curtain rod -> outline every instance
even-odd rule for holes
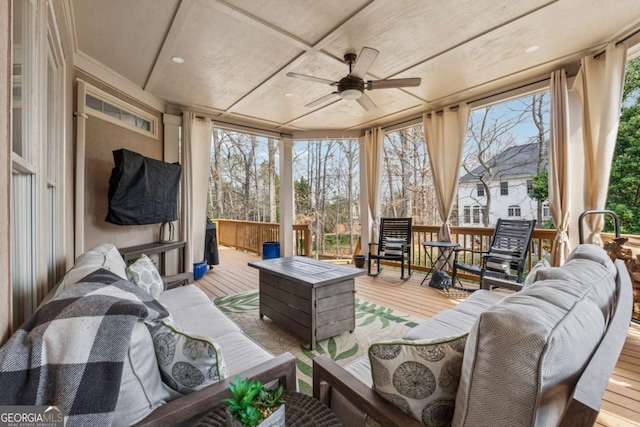
[[[619,47],[625,42],[635,36],[639,34],[640,34],[640,29],[639,29],[635,31],[626,36],[615,43],[615,47]],[[601,50],[603,51],[599,52],[593,56],[594,59],[598,59],[603,55],[605,54],[606,50]]]
[[[292,134],[288,133],[279,132],[272,130],[268,130],[248,125],[235,123],[226,122],[222,121],[210,116],[204,115],[196,115],[195,117],[198,119],[210,119],[212,122],[230,126],[244,128],[252,130],[263,133],[272,134],[277,134],[281,137],[292,137]],[[268,137],[268,135],[262,135]]]

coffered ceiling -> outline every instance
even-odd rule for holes
[[[640,1],[635,0],[204,0],[64,0],[72,20],[76,57],[109,70],[170,105],[193,108],[230,121],[248,123],[267,130],[298,131],[361,129],[398,121],[428,111],[467,101],[548,76],[552,70],[577,63],[581,57],[600,51],[606,43],[624,37],[640,28]],[[336,81],[349,74],[349,67],[342,59],[347,52],[359,53],[364,46],[380,51],[364,80],[416,77],[423,79],[419,87],[365,90],[377,107],[368,112],[357,102],[336,97],[314,108],[305,105],[334,91],[334,86],[287,77],[288,71]],[[171,59],[176,56],[183,58],[185,63],[175,64]],[[531,46],[538,46],[537,50],[527,53]]]

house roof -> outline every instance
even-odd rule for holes
[[[503,179],[517,177],[532,177],[537,174],[538,164],[537,160],[539,147],[539,143],[531,143],[529,144],[517,145],[509,147],[487,161],[487,165],[491,170],[494,179]],[[479,176],[487,177],[490,174],[484,166],[478,166],[471,171],[460,178],[459,182],[471,182],[478,181]],[[549,145],[545,144],[545,150]],[[547,163],[545,159],[545,168]]]
[[[471,2],[409,0],[188,0],[63,0],[58,16],[66,21],[72,38],[74,66],[141,100],[167,106],[165,111],[178,112],[185,108],[212,116],[220,122],[231,122],[284,133],[315,131],[320,138],[327,135],[320,131],[349,131],[360,134],[365,129],[419,117],[423,112],[436,110],[544,79],[561,66],[574,73],[582,57],[602,51],[608,42],[620,40],[640,29],[640,0],[478,0]],[[359,54],[365,46],[380,52],[363,79],[370,80],[421,77],[419,87],[369,90],[365,92],[378,107],[366,112],[355,100],[344,100],[337,96],[312,107],[308,104],[336,90],[328,84],[288,77],[290,72],[336,81],[347,75],[350,69],[343,59],[346,52]],[[172,57],[184,58],[184,64],[173,63]]]

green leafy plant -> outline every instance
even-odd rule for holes
[[[232,394],[231,398],[223,399],[222,402],[228,405],[227,409],[234,419],[241,423],[244,427],[255,427],[259,425],[261,421],[270,415],[283,403],[282,396],[284,389],[281,385],[277,389],[271,390],[267,389],[260,381],[253,381],[236,377],[234,383],[230,383],[229,388]]]

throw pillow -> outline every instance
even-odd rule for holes
[[[369,349],[369,356],[373,381],[373,388],[384,398],[407,414],[412,416],[427,426],[435,426],[450,425],[455,409],[455,400],[461,373],[465,345],[468,333],[461,336],[423,340],[399,340],[372,344]]]
[[[385,249],[385,255],[389,255],[398,256],[403,254],[403,246],[406,242],[404,238],[386,238]]]
[[[181,393],[186,394],[218,382],[227,377],[227,370],[220,347],[213,339],[185,332],[170,320],[165,319],[147,324],[150,330],[162,380],[167,386]]]
[[[149,257],[143,254],[134,262],[127,267],[127,271],[130,278],[133,283],[149,292],[156,300],[164,290],[164,284],[160,275],[157,269]]]
[[[537,277],[541,270],[546,268],[550,268],[550,263],[545,259],[543,258],[537,262],[533,268],[529,271],[523,284],[523,288],[527,287],[538,280]]]
[[[490,270],[502,272],[509,274],[511,270],[510,262],[507,260],[502,260],[498,258],[488,258],[486,264],[486,268]]]

